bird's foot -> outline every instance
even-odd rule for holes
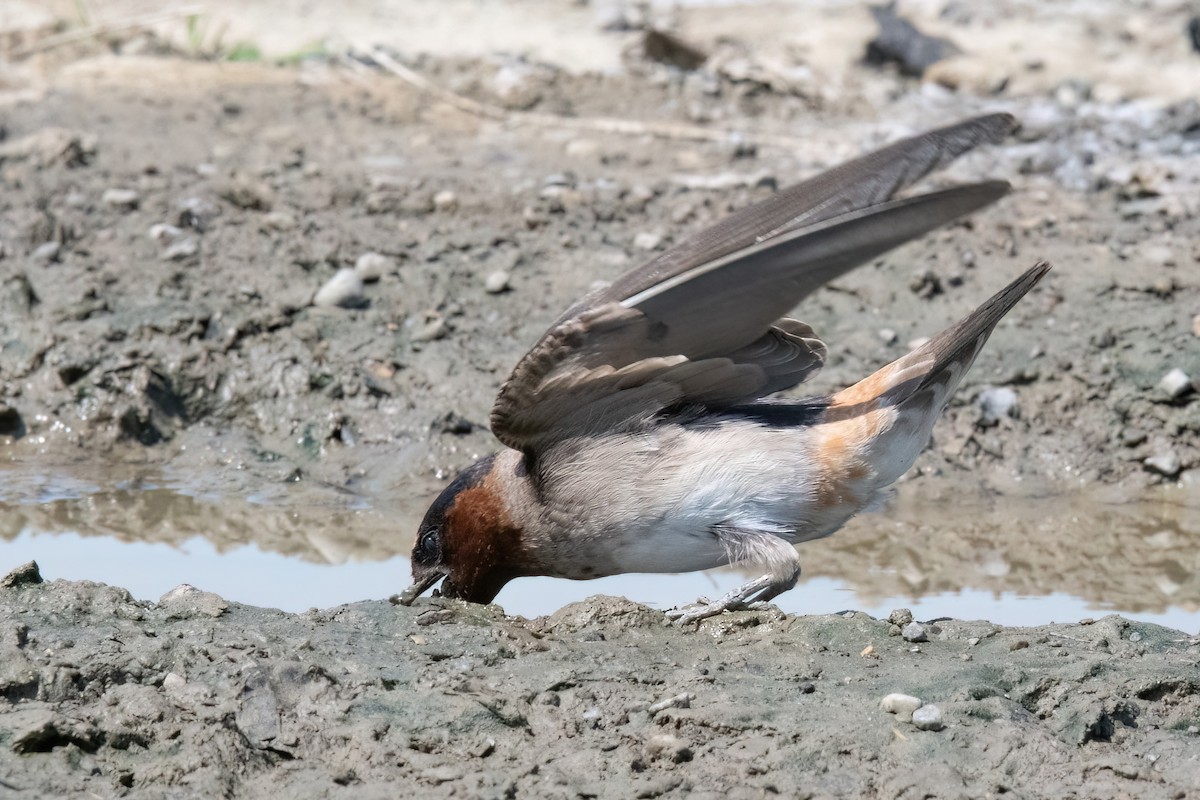
[[[665,612],[666,616],[681,627],[730,611],[747,610],[760,607],[765,604],[765,599],[775,596],[778,592],[773,590],[780,581],[771,575],[764,575],[737,588],[715,601],[700,597],[697,602],[677,608],[670,609]],[[757,595],[763,595],[763,600],[750,600]]]

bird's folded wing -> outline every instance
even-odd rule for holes
[[[945,160],[1011,129],[1011,117],[995,114],[915,137],[844,165],[741,212],[627,275],[568,310],[523,358],[499,394],[492,413],[492,429],[503,443],[529,452],[564,438],[629,428],[669,407],[688,404],[716,407],[745,402],[800,383],[814,373],[824,362],[825,347],[808,326],[782,316],[820,285],[906,241],[997,199],[1009,189],[1005,182],[978,183],[900,200],[888,200],[891,194]]]

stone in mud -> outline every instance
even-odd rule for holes
[[[161,597],[158,604],[160,610],[164,611],[170,618],[219,617],[228,610],[228,602],[215,593],[202,591],[188,584],[181,584]]]
[[[394,263],[392,259],[382,254],[374,252],[365,252],[355,260],[354,272],[366,283],[372,283],[380,280],[393,269]]]
[[[1194,386],[1190,377],[1181,369],[1173,368],[1162,377],[1158,384],[1158,389],[1170,399],[1177,400],[1192,392]]]
[[[242,173],[236,173],[218,185],[218,196],[240,209],[249,210],[270,211],[275,201],[274,190],[265,182]]]
[[[193,257],[199,253],[199,242],[195,236],[184,236],[177,239],[164,249],[160,256],[163,261],[184,261]]]
[[[129,212],[138,208],[141,200],[140,194],[135,189],[111,188],[102,193],[101,202],[105,205],[121,211]]]
[[[336,307],[349,308],[358,308],[365,304],[364,287],[363,279],[354,269],[342,268],[337,271],[315,294],[312,301],[314,306],[330,308]]]
[[[36,561],[30,561],[13,569],[0,580],[0,588],[13,588],[18,586],[39,584],[43,581]]]
[[[976,400],[978,412],[977,424],[982,427],[993,427],[1006,417],[1016,417],[1018,409],[1018,397],[1016,391],[1009,387],[992,387],[980,392]]]
[[[902,627],[902,636],[907,641],[915,643],[928,641],[928,632],[925,626],[918,622],[910,622]]]
[[[943,718],[941,710],[935,705],[925,705],[913,711],[911,715],[911,720],[914,726],[920,730],[935,731],[943,730],[944,726]]]
[[[1167,452],[1145,458],[1142,463],[1146,469],[1150,471],[1168,478],[1172,478],[1180,473],[1182,466],[1179,456],[1173,451],[1167,451]]]
[[[498,270],[489,274],[485,279],[484,285],[485,291],[491,294],[497,294],[505,292],[509,287],[510,276],[508,272],[503,270]]]
[[[58,261],[60,257],[62,246],[60,242],[56,241],[47,241],[34,248],[30,255],[34,261],[45,263],[49,263]]]
[[[893,693],[885,696],[880,703],[880,708],[887,713],[895,714],[900,721],[911,721],[914,712],[922,707],[923,701],[917,697],[900,693]]]

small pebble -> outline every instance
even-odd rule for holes
[[[912,277],[909,284],[910,290],[919,297],[923,299],[928,299],[942,293],[943,289],[940,278],[931,270],[927,269],[916,273]]]
[[[228,602],[215,593],[202,591],[188,584],[181,584],[160,597],[157,605],[171,617],[180,618],[189,618],[200,616],[217,618],[228,610]]]
[[[1179,368],[1173,368],[1163,376],[1158,385],[1159,390],[1172,399],[1178,399],[1192,391],[1193,385],[1190,377]]]
[[[140,195],[136,190],[128,189],[111,188],[104,191],[101,198],[101,202],[105,205],[124,211],[131,211],[137,208],[140,203]]]
[[[491,294],[498,294],[504,292],[509,288],[510,276],[508,272],[504,270],[497,270],[487,275],[484,285],[485,291]]]
[[[663,235],[652,232],[644,231],[639,233],[634,237],[633,246],[638,249],[648,251],[658,249],[663,240]]]
[[[263,229],[282,232],[291,230],[295,228],[297,224],[297,219],[292,213],[282,210],[275,210],[264,215],[260,224]]]
[[[915,711],[919,710],[923,705],[923,701],[916,697],[900,693],[893,693],[885,696],[881,701],[880,707],[884,712],[895,714],[900,721],[910,721]]]
[[[351,308],[361,306],[364,300],[364,287],[363,280],[354,269],[343,268],[338,270],[316,293],[313,299],[313,305],[320,307],[336,307]]]
[[[927,705],[919,708],[912,712],[911,721],[919,730],[938,731],[944,728],[942,713],[936,705]]]
[[[671,734],[659,734],[651,737],[646,743],[644,749],[647,756],[650,760],[666,759],[674,763],[682,763],[691,760],[693,754],[691,750],[683,740]]]
[[[814,693],[816,689],[815,684],[809,681],[803,681],[797,686],[802,694],[810,694]]]
[[[148,232],[149,237],[153,240],[162,244],[173,242],[183,235],[184,231],[180,228],[174,225],[163,223],[158,223],[151,226]]]
[[[38,246],[32,251],[31,256],[34,260],[44,262],[53,262],[58,260],[61,249],[61,244],[56,241],[48,241]]]
[[[458,208],[458,199],[455,192],[448,190],[443,190],[434,194],[433,199],[434,209],[441,212],[447,212],[452,211]]]
[[[169,672],[163,677],[162,686],[165,689],[180,687],[186,684],[186,679],[177,673],[173,672]]]
[[[1152,456],[1143,460],[1143,466],[1150,471],[1169,478],[1174,477],[1180,473],[1182,466],[1178,455],[1171,451]]]
[[[891,623],[902,627],[913,622],[913,615],[910,609],[904,608],[891,610],[887,619]]]
[[[899,339],[897,332],[894,330],[889,328],[879,329],[878,334],[879,338],[888,345],[894,344]]]
[[[199,244],[197,239],[193,236],[186,236],[171,243],[161,254],[161,259],[167,261],[180,261],[196,255],[199,251]]]
[[[902,635],[904,639],[910,642],[924,642],[928,641],[928,635],[925,626],[917,622],[911,622],[903,626],[902,631]]]
[[[685,692],[663,700],[649,706],[647,710],[649,714],[653,715],[670,708],[690,708],[690,703],[697,697],[692,693]]]
[[[1016,417],[1018,397],[1016,392],[1010,387],[992,387],[981,392],[976,399],[976,405],[979,413],[978,424],[983,427],[990,427],[996,425],[1003,417]]]
[[[220,207],[214,203],[201,197],[189,197],[178,201],[179,214],[177,223],[180,227],[191,228],[202,231],[207,229],[215,217],[220,214]]]
[[[370,283],[378,281],[393,268],[393,260],[382,254],[374,252],[368,252],[359,256],[355,261],[354,272],[360,277],[363,282]]]
[[[430,341],[442,338],[448,333],[449,329],[444,317],[436,312],[425,312],[424,321],[415,327],[410,339],[415,342],[421,342]]]
[[[979,637],[972,637],[968,639],[968,644],[973,647],[978,645],[981,640]]]
[[[1148,438],[1148,434],[1144,431],[1137,428],[1125,428],[1121,433],[1121,440],[1122,444],[1129,447],[1133,447],[1143,443]]]
[[[1009,651],[1015,651],[1028,648],[1031,644],[1026,640],[1019,640],[1009,645]]]
[[[245,174],[236,174],[220,184],[218,188],[218,193],[220,197],[235,206],[245,210],[254,210],[269,211],[274,203],[274,192],[269,184]]]
[[[1200,314],[1198,314],[1193,317],[1192,322],[1192,332],[1195,337],[1200,338]]]

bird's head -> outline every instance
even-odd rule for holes
[[[400,595],[400,604],[408,605],[444,577],[440,595],[478,603],[490,603],[509,580],[527,573],[521,567],[521,529],[512,521],[497,472],[495,455],[476,462],[458,475],[441,493],[428,509],[420,526],[412,553],[413,584]]]

